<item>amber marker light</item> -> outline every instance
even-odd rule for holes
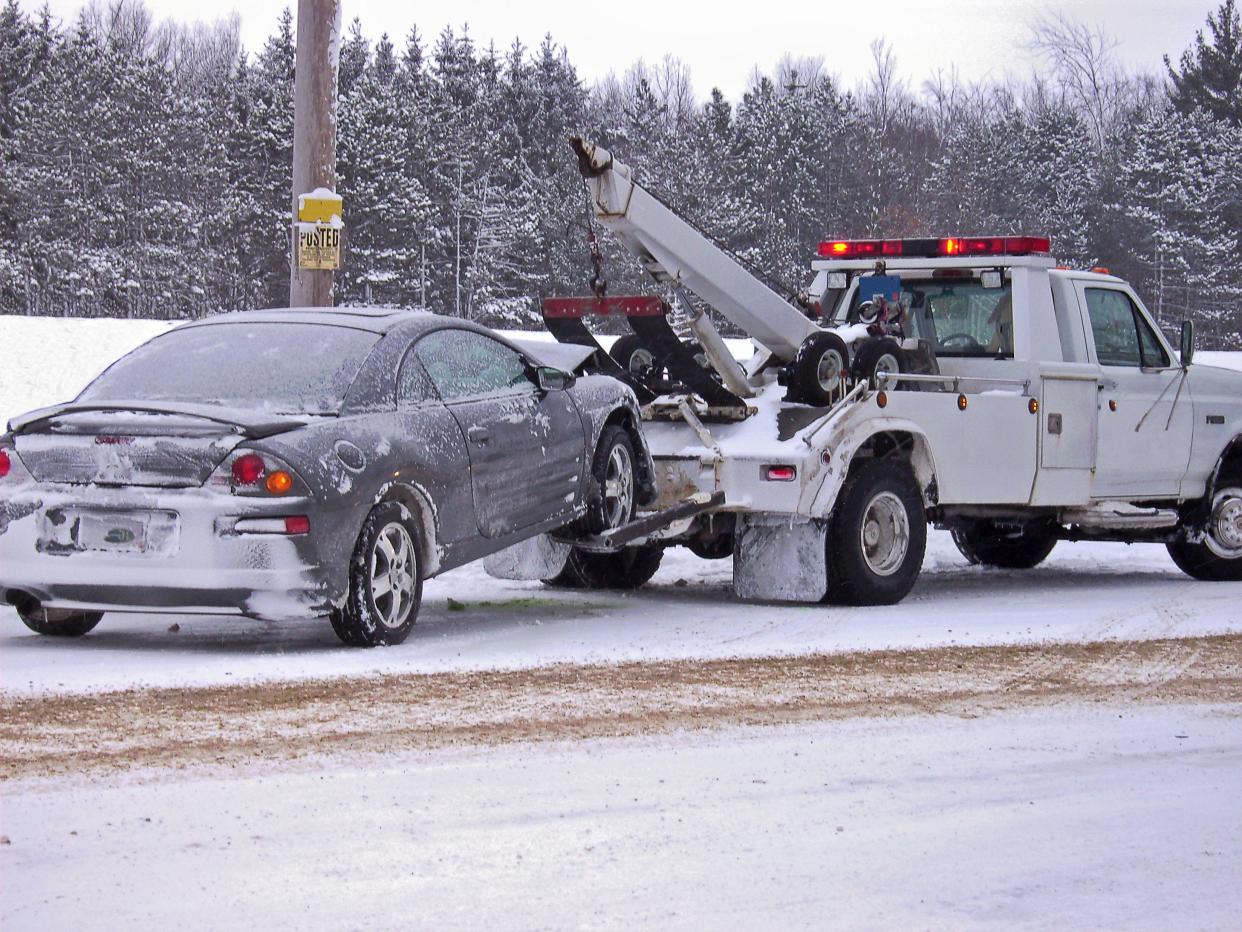
[[[878,407],[885,408],[888,402],[888,397],[886,392],[881,390],[876,394],[876,399]]]
[[[266,488],[268,492],[274,495],[283,495],[287,493],[291,490],[293,483],[292,476],[287,472],[280,470],[270,473],[266,480]]]
[[[1108,403],[1111,412],[1116,412],[1118,409],[1118,404],[1116,400],[1110,399]]]
[[[963,393],[959,393],[957,400],[957,405],[960,411],[964,411],[967,409],[969,402],[967,396]]]
[[[1039,410],[1039,401],[1035,397],[1028,400],[1028,409],[1031,414],[1037,414]]]

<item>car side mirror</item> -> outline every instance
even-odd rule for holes
[[[539,366],[534,369],[534,381],[540,390],[546,392],[557,390],[563,390],[569,387],[573,380],[573,376],[557,368],[545,366]]]
[[[1194,325],[1192,321],[1188,320],[1184,320],[1181,325],[1180,358],[1181,364],[1183,368],[1188,367],[1191,363],[1193,359],[1195,349],[1194,330]]]

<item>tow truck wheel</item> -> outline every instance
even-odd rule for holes
[[[637,337],[633,335],[626,335],[615,340],[608,354],[625,370],[634,378],[644,378],[655,365],[655,360],[651,351],[643,346]]]
[[[34,598],[24,597],[15,601],[14,606],[23,623],[32,631],[41,635],[55,637],[80,637],[93,630],[102,618],[102,613],[64,609],[46,608]]]
[[[852,368],[852,376],[856,382],[874,380],[879,372],[898,373],[908,371],[910,367],[907,355],[893,338],[886,337],[869,340],[857,348]],[[890,381],[887,387],[891,389],[898,387]]]
[[[810,335],[801,345],[794,363],[795,379],[800,399],[806,403],[814,405],[827,405],[840,390],[849,372],[849,350],[841,337],[834,333],[821,332]]]
[[[953,528],[951,533],[954,543],[965,558],[971,563],[1009,569],[1030,569],[1044,561],[1055,547],[1057,539],[1050,529],[1026,527],[1019,530],[1009,530],[998,527],[994,522],[980,520],[972,522]]]
[[[1174,541],[1168,543],[1167,548],[1176,565],[1189,576],[1204,581],[1242,581],[1242,487],[1231,487],[1217,491],[1212,497],[1207,523],[1202,529],[1202,540],[1196,542],[1187,539],[1185,528]]]
[[[828,586],[825,602],[852,605],[884,605],[897,603],[908,594],[920,573],[925,551],[927,526],[923,503],[915,477],[904,462],[876,460],[864,464],[849,477],[840,495],[829,526],[827,537]]]

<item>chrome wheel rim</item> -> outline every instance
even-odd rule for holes
[[[630,354],[628,362],[628,369],[631,375],[637,376],[641,375],[644,371],[651,369],[654,365],[654,356],[649,350],[639,348],[635,350]]]
[[[874,496],[866,507],[860,530],[860,544],[864,560],[871,571],[880,576],[890,576],[902,566],[909,550],[910,536],[910,524],[904,503],[895,493],[885,491]]]
[[[632,461],[628,450],[620,444],[616,444],[609,455],[605,476],[603,493],[606,524],[609,529],[620,526],[627,521],[631,513],[634,493]]]
[[[390,629],[402,627],[407,621],[414,606],[415,589],[417,584],[417,560],[411,536],[403,524],[391,521],[379,533],[371,550],[371,589],[372,601],[380,623]]]
[[[1226,559],[1236,559],[1242,557],[1242,488],[1228,488],[1220,491],[1213,496],[1211,515],[1209,520],[1205,542],[1210,551],[1219,557]]]
[[[844,366],[844,361],[837,350],[827,350],[820,358],[817,370],[817,377],[822,389],[826,391],[833,391],[839,386]]]
[[[890,353],[885,353],[878,358],[875,367],[875,374],[878,380],[881,373],[886,373],[894,375],[900,372],[900,366],[898,361],[894,355]]]

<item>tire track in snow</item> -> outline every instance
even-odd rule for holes
[[[1013,646],[950,647],[860,653],[588,665],[557,665],[523,670],[388,675],[176,689],[141,689],[89,695],[0,699],[0,780],[23,780],[161,768],[234,767],[339,754],[361,755],[452,746],[634,735],[742,725],[781,724],[865,716],[949,714],[973,717],[997,710],[1076,702],[1204,702],[1242,705],[1242,634],[1193,638]]]

